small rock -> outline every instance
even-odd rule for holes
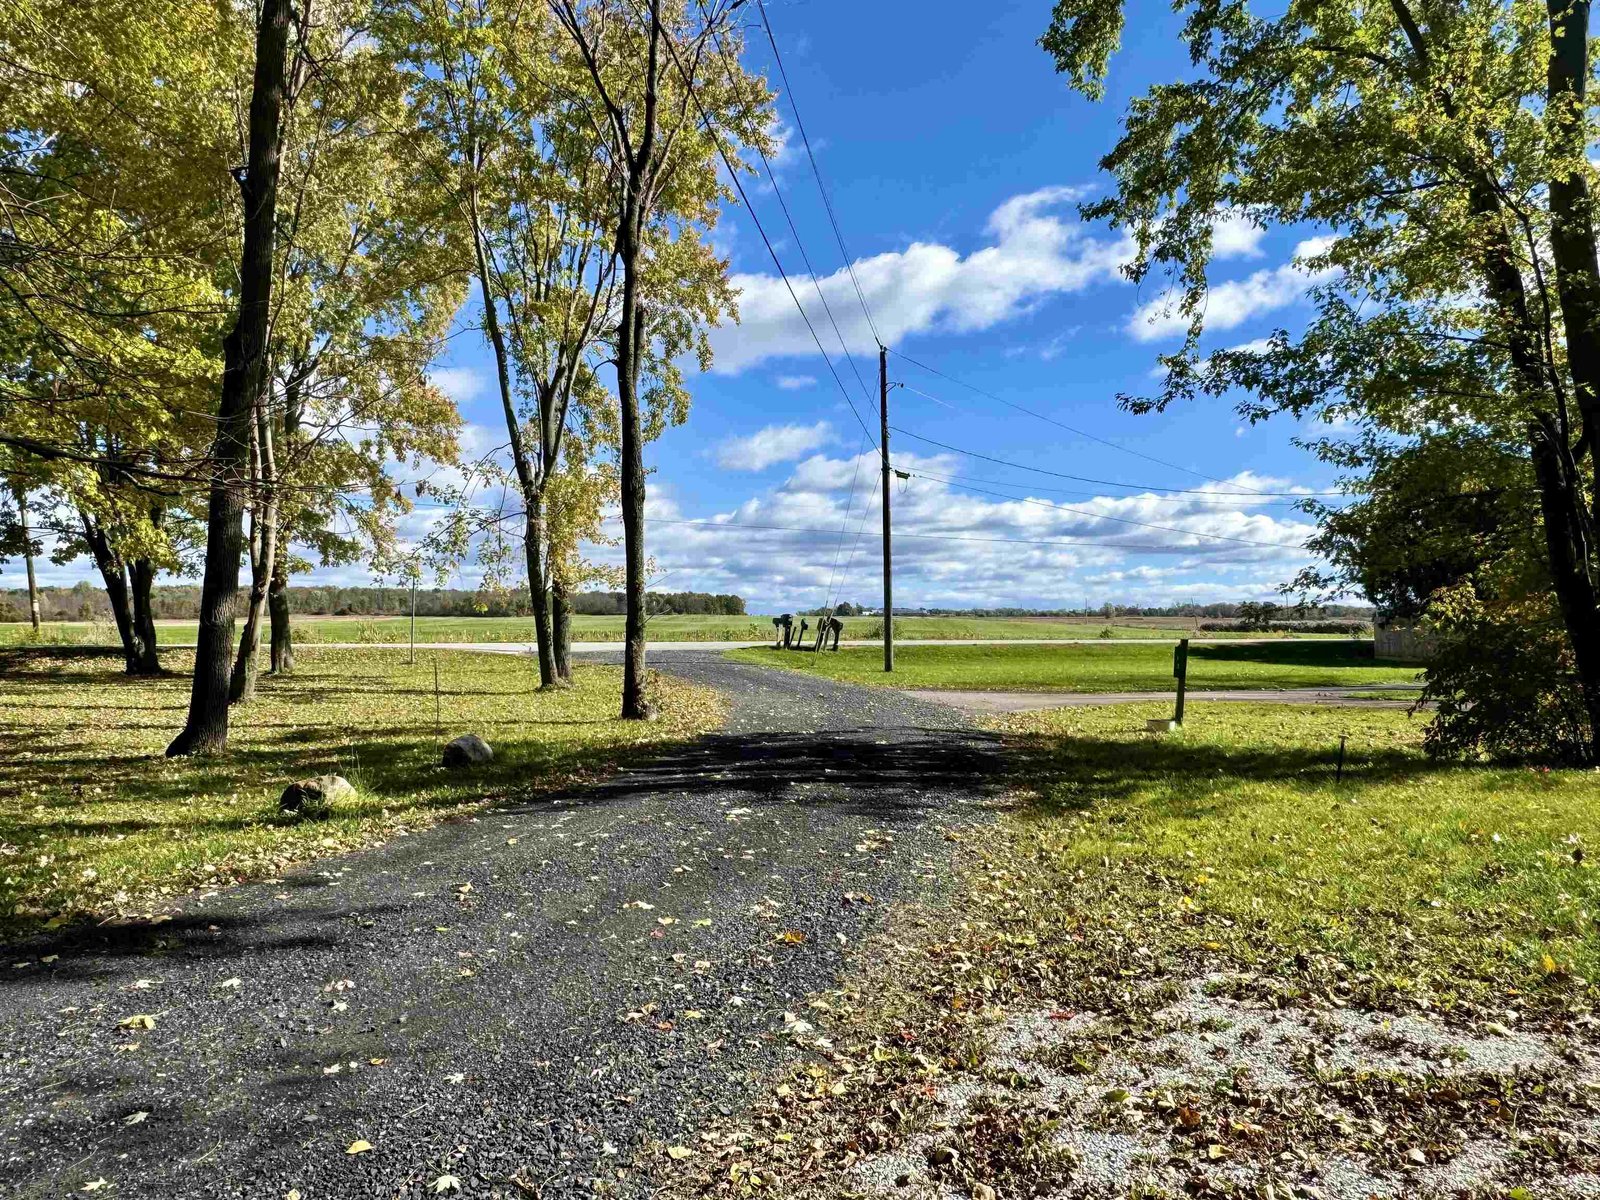
[[[451,768],[466,768],[489,762],[493,759],[493,750],[480,736],[473,734],[467,734],[454,739],[444,747],[442,762],[444,766]]]
[[[354,795],[354,788],[344,777],[337,775],[324,775],[295,782],[285,789],[280,798],[279,807],[282,812],[300,819],[322,819],[330,815],[333,805]]]

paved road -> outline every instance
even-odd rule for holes
[[[1171,646],[1177,642],[1172,638],[1075,638],[1071,639],[898,639],[895,646],[992,646],[1037,645],[1041,646],[1155,644]],[[534,652],[533,642],[417,642],[418,650],[455,650],[510,654],[530,654]],[[772,646],[771,640],[753,641],[650,641],[648,653],[697,650],[714,651]],[[1255,645],[1306,642],[1327,642],[1341,640],[1327,637],[1208,638],[1190,638],[1191,645]],[[406,649],[410,643],[401,642],[301,642],[297,648],[376,649]],[[577,654],[620,653],[623,643],[619,641],[578,641],[571,644],[571,651]],[[880,640],[842,639],[841,647],[874,647],[882,645]],[[163,643],[161,649],[194,649],[194,643]]]
[[[896,646],[991,646],[1036,645],[1043,646],[1152,644],[1175,645],[1174,638],[1075,638],[1071,639],[896,639]],[[712,651],[772,646],[771,640],[754,641],[650,641],[648,652],[697,650]],[[452,642],[418,642],[418,649],[441,649],[507,653],[533,653],[534,647],[531,642],[492,643]],[[1327,642],[1339,639],[1299,637],[1270,638],[1190,638],[1191,645],[1252,645],[1294,642]],[[613,653],[621,651],[622,643],[618,641],[578,641],[571,644],[572,653]],[[409,643],[323,643],[305,642],[304,647],[328,646],[338,648],[406,647]],[[841,639],[841,647],[881,647],[881,640]]]
[[[59,1198],[106,1179],[97,1196],[172,1198],[418,1196],[442,1174],[458,1177],[466,1195],[590,1196],[593,1176],[612,1174],[652,1138],[674,1139],[747,1098],[752,1076],[794,1053],[783,1015],[833,983],[845,957],[896,899],[937,889],[950,864],[941,825],[979,817],[997,773],[997,744],[950,712],[885,689],[856,688],[696,654],[657,664],[724,690],[733,702],[727,731],[669,752],[605,784],[562,797],[500,807],[360,854],[324,861],[284,879],[188,900],[167,924],[73,933],[8,949],[0,1004],[0,1193]],[[154,1017],[151,1029],[118,1027],[139,1014]]]
[[[1086,693],[905,689],[905,694],[922,701],[940,704],[971,714],[1011,713],[1056,708],[1153,701],[1175,701],[1175,692],[1130,692]],[[1187,690],[1187,701],[1222,701],[1351,706],[1370,708],[1409,708],[1415,705],[1415,699],[1385,698],[1385,693],[1416,692],[1415,684],[1377,684],[1336,687],[1268,690]]]

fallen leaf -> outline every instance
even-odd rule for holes
[[[346,1152],[349,1155],[356,1155],[372,1151],[373,1147],[371,1143],[363,1139],[358,1139],[349,1145]]]
[[[155,1028],[156,1022],[154,1017],[146,1014],[136,1014],[125,1018],[118,1022],[118,1027],[122,1028],[151,1030]]]
[[[82,1190],[90,1192],[96,1192],[110,1186],[109,1181],[102,1177],[84,1185]]]
[[[137,1111],[124,1118],[123,1124],[128,1125],[135,1125],[143,1123],[150,1115],[148,1111]]]
[[[461,1181],[456,1177],[449,1174],[442,1174],[431,1183],[431,1190],[436,1194],[441,1194],[461,1190]]]
[[[667,1147],[667,1154],[672,1160],[679,1161],[692,1157],[696,1152],[685,1146],[678,1145]]]

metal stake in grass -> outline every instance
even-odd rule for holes
[[[1336,769],[1336,783],[1341,782],[1345,759],[1347,735],[1341,735],[1339,745]]]
[[[435,656],[433,663],[435,704],[435,718],[436,736],[441,733],[440,701],[440,694],[438,660]]]

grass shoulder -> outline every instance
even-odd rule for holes
[[[1112,642],[1094,645],[952,646],[903,646],[896,649],[894,673],[885,674],[879,648],[857,647],[820,653],[754,648],[726,652],[736,661],[778,666],[846,682],[906,688],[1087,692],[1172,691],[1173,645]],[[1417,682],[1417,667],[1373,661],[1369,647],[1345,639],[1338,640],[1192,645],[1189,652],[1188,685],[1191,689],[1277,689]]]
[[[188,654],[164,652],[171,674],[157,679],[129,679],[116,656],[37,652],[0,655],[0,738],[11,748],[0,762],[0,933],[12,935],[51,921],[152,911],[185,892],[275,875],[293,863],[356,848],[416,830],[485,800],[582,784],[631,754],[694,736],[720,722],[724,706],[716,692],[669,677],[651,679],[661,718],[647,724],[616,719],[620,668],[579,666],[571,688],[541,693],[531,663],[519,657],[445,652],[420,653],[414,666],[399,652],[311,649],[301,655],[294,675],[262,679],[256,700],[234,709],[229,751],[215,758],[168,760],[161,755],[187,709]],[[326,820],[295,823],[277,812],[277,798],[289,781],[325,773],[343,774],[356,789]],[[455,774],[440,766],[441,743],[464,732],[478,732],[495,750],[491,765]]]

